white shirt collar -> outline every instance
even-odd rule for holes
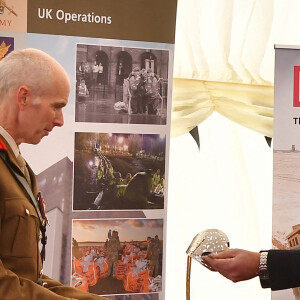
[[[4,138],[7,142],[11,148],[16,158],[20,153],[20,151],[16,143],[9,133],[2,127],[0,125],[0,133]]]

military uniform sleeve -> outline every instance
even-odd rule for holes
[[[56,294],[50,290],[47,289],[28,279],[19,277],[14,273],[4,267],[0,260],[0,290],[1,300],[29,300],[27,299],[34,300],[69,300],[74,299]]]

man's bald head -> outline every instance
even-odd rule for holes
[[[20,87],[25,85],[30,89],[32,94],[39,95],[49,92],[54,87],[57,80],[63,80],[69,83],[68,76],[63,68],[54,58],[42,51],[35,49],[29,48],[12,52],[0,61],[0,102],[9,97],[12,93],[17,91]]]
[[[2,60],[0,62],[0,125],[10,134],[17,144],[23,143],[38,144],[43,137],[48,135],[56,126],[60,127],[64,124],[64,120],[62,110],[67,104],[70,90],[70,82],[66,73],[62,66],[53,58],[47,54],[37,49],[26,49],[18,51],[13,51]]]

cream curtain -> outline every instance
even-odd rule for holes
[[[274,44],[300,45],[300,37],[298,30],[300,26],[300,1],[295,0],[178,0],[175,52],[172,125],[172,136],[180,135],[189,131],[216,111],[231,120],[271,138],[273,134],[273,93],[274,71]]]
[[[189,131],[208,117],[215,111],[238,123],[256,131],[266,136],[272,137],[273,131],[273,87],[264,85],[254,85],[235,83],[230,83],[206,81],[190,79],[180,79],[176,78],[174,81],[175,90],[174,88],[172,123],[172,135],[178,135],[183,134]]]
[[[185,299],[186,250],[195,235],[206,228],[219,228],[228,234],[232,248],[243,248],[248,250],[257,251],[271,248],[272,182],[272,150],[267,144],[263,135],[273,137],[273,96],[275,52],[274,45],[300,45],[300,0],[178,0],[173,92],[172,133],[170,152],[168,184],[168,206],[166,270],[166,299]],[[270,300],[270,290],[261,289],[258,278],[244,282],[235,284],[193,262],[192,266],[191,299],[255,300]],[[201,152],[195,143],[187,132],[198,125],[201,143]],[[286,297],[279,292],[273,293],[272,300],[291,300],[295,297],[289,289],[290,296]]]

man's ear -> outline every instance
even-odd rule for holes
[[[26,86],[21,86],[18,91],[17,93],[17,97],[18,105],[20,109],[20,110],[24,109],[28,104],[30,96],[30,89]]]

